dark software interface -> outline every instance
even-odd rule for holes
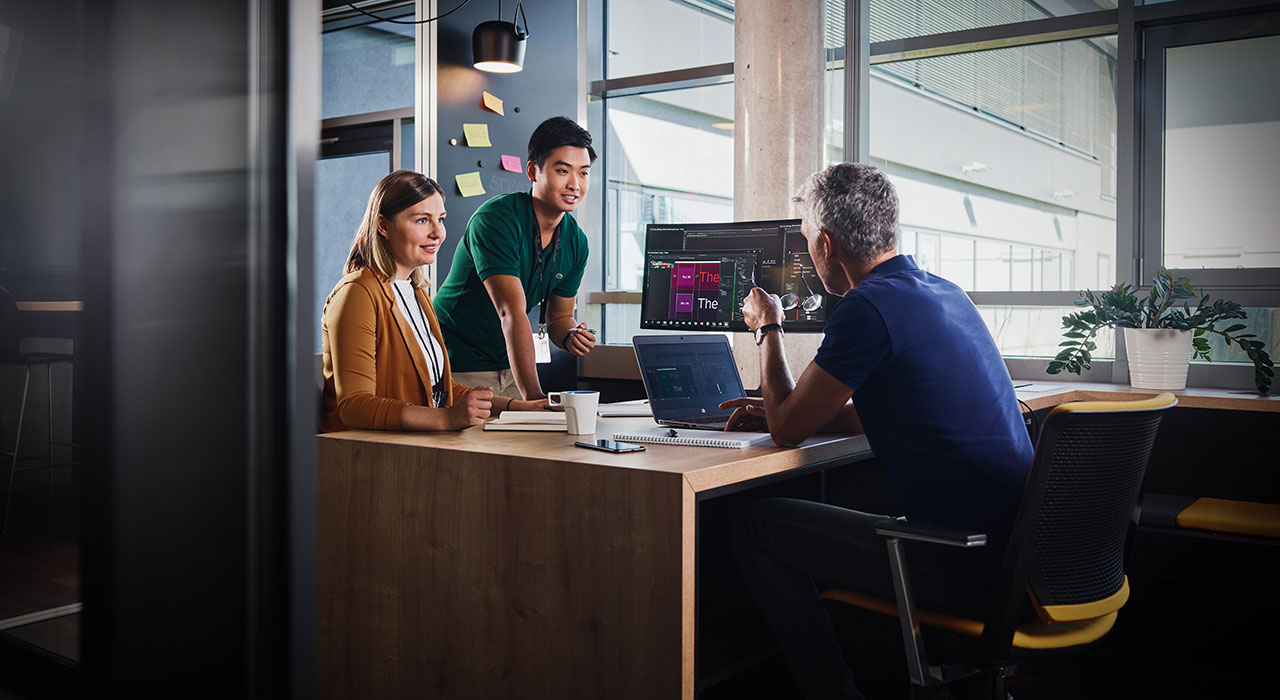
[[[636,345],[637,353],[643,355],[640,365],[645,373],[645,382],[651,391],[650,399],[659,413],[664,409],[682,410],[686,407],[695,414],[699,408],[718,407],[719,403],[744,395],[731,356],[721,344],[672,342]]]
[[[797,219],[713,224],[649,224],[647,228],[641,325],[643,329],[748,331],[741,313],[742,303],[752,287],[759,286],[782,299],[787,332],[821,332],[833,301],[817,277]]]

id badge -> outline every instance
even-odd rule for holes
[[[539,331],[532,334],[535,353],[535,362],[540,364],[551,363],[551,349],[549,337],[545,332],[545,327]]]

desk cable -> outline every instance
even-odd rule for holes
[[[1031,425],[1031,437],[1033,448],[1038,440],[1038,434],[1039,430],[1038,419],[1034,411],[1030,406],[1020,399],[1016,399],[1018,403],[1025,407],[1030,415],[1030,419],[1029,422],[1024,419],[1024,423]]]

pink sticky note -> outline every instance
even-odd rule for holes
[[[519,173],[523,171],[521,164],[521,160],[519,156],[511,155],[502,155],[501,158],[502,168],[507,171]]]

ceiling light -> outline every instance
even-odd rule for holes
[[[522,70],[526,47],[526,40],[529,35],[527,21],[520,0],[517,1],[512,23],[496,19],[478,24],[473,33],[473,62],[476,69],[488,72],[501,73],[514,73]],[[515,22],[516,18],[524,18],[525,29],[519,28]],[[501,2],[499,2],[499,17],[501,17]]]

